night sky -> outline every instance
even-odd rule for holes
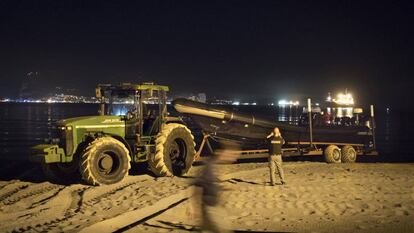
[[[215,96],[251,100],[289,98],[324,97],[329,91],[335,92],[347,89],[354,94],[358,102],[379,104],[399,108],[401,99],[405,99],[404,104],[414,106],[414,48],[414,6],[408,2],[389,1],[385,3],[353,1],[330,1],[326,2],[306,1],[167,1],[37,1],[1,0],[0,5],[0,97],[16,96],[26,73],[36,70],[40,75],[40,82],[47,87],[62,86],[66,88],[77,88],[79,94],[93,95],[96,83],[111,83],[152,81],[170,86],[174,94],[205,92],[208,97]]]

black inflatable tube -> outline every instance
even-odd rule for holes
[[[270,128],[279,127],[286,129],[286,130],[303,131],[303,127],[299,127],[290,125],[286,123],[278,122],[274,122],[259,118],[251,115],[240,113],[231,112],[224,108],[224,107],[202,103],[186,99],[180,98],[173,101],[172,103],[176,110],[182,113],[211,117],[211,113],[215,113],[219,116],[222,116],[222,118],[216,117],[226,121],[234,121],[246,124],[254,125],[266,128]]]

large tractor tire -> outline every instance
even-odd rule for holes
[[[342,155],[341,156],[342,162],[347,163],[354,163],[356,161],[357,153],[355,149],[351,146],[350,145],[346,145],[342,147],[341,152]]]
[[[71,162],[67,163],[48,163],[42,162],[42,169],[47,179],[55,183],[62,184],[69,184],[77,181],[80,179],[79,166],[79,160],[74,158],[75,159]]]
[[[94,139],[86,148],[80,159],[80,172],[84,181],[91,185],[103,185],[117,183],[127,176],[131,166],[130,164],[131,160],[128,149],[126,148],[124,144],[114,138],[107,136]]]
[[[338,146],[334,145],[329,145],[325,150],[324,152],[325,160],[328,163],[341,163],[341,151]]]
[[[180,176],[186,174],[191,167],[194,160],[195,153],[195,145],[194,138],[190,130],[185,125],[176,123],[171,123],[163,126],[156,139],[156,153],[150,156],[148,162],[151,171],[157,176]]]

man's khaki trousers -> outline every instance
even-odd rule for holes
[[[269,160],[270,176],[271,184],[275,186],[276,180],[275,174],[277,169],[280,180],[283,184],[285,182],[284,178],[284,174],[282,166],[282,156],[280,155],[270,155],[268,159]]]

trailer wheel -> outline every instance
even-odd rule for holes
[[[324,152],[325,160],[328,163],[340,163],[341,161],[341,152],[338,146],[334,145],[329,145],[325,150]]]
[[[47,179],[55,183],[62,184],[69,184],[77,181],[80,179],[79,166],[79,160],[75,158],[72,162],[66,163],[48,163],[42,162],[42,169]]]
[[[163,126],[156,139],[156,150],[155,154],[150,155],[148,162],[150,170],[157,176],[180,176],[186,174],[191,167],[194,160],[195,152],[195,145],[194,138],[190,130],[185,125],[176,123],[170,123]]]
[[[91,142],[86,148],[85,151],[81,157],[80,162],[81,174],[84,181],[89,184],[94,185],[112,184],[120,181],[129,174],[128,173],[131,166],[130,163],[131,159],[128,150],[123,143],[111,137],[100,137]]]
[[[342,147],[341,152],[341,158],[342,162],[347,163],[354,163],[356,160],[357,155],[356,151],[353,147],[349,145],[346,145]]]

